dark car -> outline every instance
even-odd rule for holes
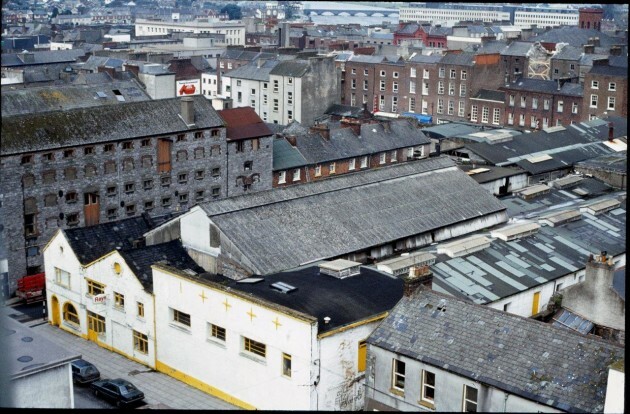
[[[74,383],[84,384],[92,382],[100,379],[100,372],[94,365],[89,362],[82,359],[79,359],[71,362],[72,378]]]
[[[115,402],[118,407],[123,407],[144,400],[144,393],[139,390],[130,382],[120,378],[115,379],[107,379],[96,381],[90,384],[95,396],[101,396],[114,402]]]

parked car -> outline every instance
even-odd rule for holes
[[[118,407],[124,407],[134,403],[142,401],[144,398],[144,393],[139,390],[130,382],[120,378],[115,379],[109,379],[99,380],[92,383],[91,386],[95,396],[101,396],[114,402],[115,402]]]
[[[71,362],[72,378],[74,383],[82,384],[86,384],[100,379],[100,373],[98,369],[91,363],[82,359],[79,359]]]

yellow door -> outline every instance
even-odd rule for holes
[[[87,315],[88,323],[88,340],[96,342],[99,334],[105,334],[105,318],[92,312],[88,311]]]
[[[540,296],[540,292],[535,292],[537,293],[534,293],[532,309],[532,315],[536,315],[539,311],[539,304]]]
[[[59,318],[59,303],[57,297],[53,295],[51,301],[51,306],[52,324],[55,326],[59,326],[60,323]]]

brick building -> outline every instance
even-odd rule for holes
[[[600,117],[604,115],[616,115],[627,118],[628,81],[627,67],[610,66],[608,59],[593,61],[593,66],[589,72],[585,74],[584,83],[584,90],[583,113],[585,119],[591,119],[594,117]]]
[[[504,126],[505,108],[505,92],[496,90],[481,89],[470,99],[469,118],[471,123],[492,125],[497,126]]]
[[[10,294],[16,289],[16,279],[26,274],[41,271],[42,259],[40,251],[57,229],[91,225],[146,213],[152,216],[161,216],[186,210],[195,203],[242,194],[243,190],[228,182],[228,168],[232,154],[228,150],[225,123],[203,96],[150,101],[123,103],[115,105],[3,117],[0,188],[2,229],[0,235],[5,243],[9,265],[8,278],[2,288]],[[259,184],[252,186],[251,190],[271,188],[270,179],[261,172]],[[236,152],[232,164],[243,165]]]
[[[516,82],[498,89],[505,92],[505,115],[503,119],[504,125],[522,130],[537,130],[559,125],[568,125],[585,120],[582,109],[582,89],[581,85],[566,82],[562,85],[560,81],[523,78]]]
[[[345,63],[345,69],[344,96],[345,100],[342,104],[357,106],[367,103],[369,109],[373,112],[379,111],[398,113],[402,88],[407,82],[407,75],[405,71],[405,62],[400,58],[391,62],[386,56],[373,56],[355,55]]]
[[[398,29],[394,33],[394,45],[400,45],[403,40],[416,40],[414,39],[422,40],[422,36],[426,35],[419,24],[415,23],[400,23]]]
[[[582,29],[590,29],[601,30],[601,23],[603,16],[603,8],[579,8],[579,14],[578,27]]]

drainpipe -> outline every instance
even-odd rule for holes
[[[158,370],[157,363],[158,361],[157,348],[157,339],[156,318],[156,312],[155,295],[154,293],[150,296],[152,296],[153,308],[153,332],[154,354],[154,368],[157,372]]]
[[[509,395],[506,391],[505,393],[504,402],[504,408],[503,412],[507,412],[507,402]]]

